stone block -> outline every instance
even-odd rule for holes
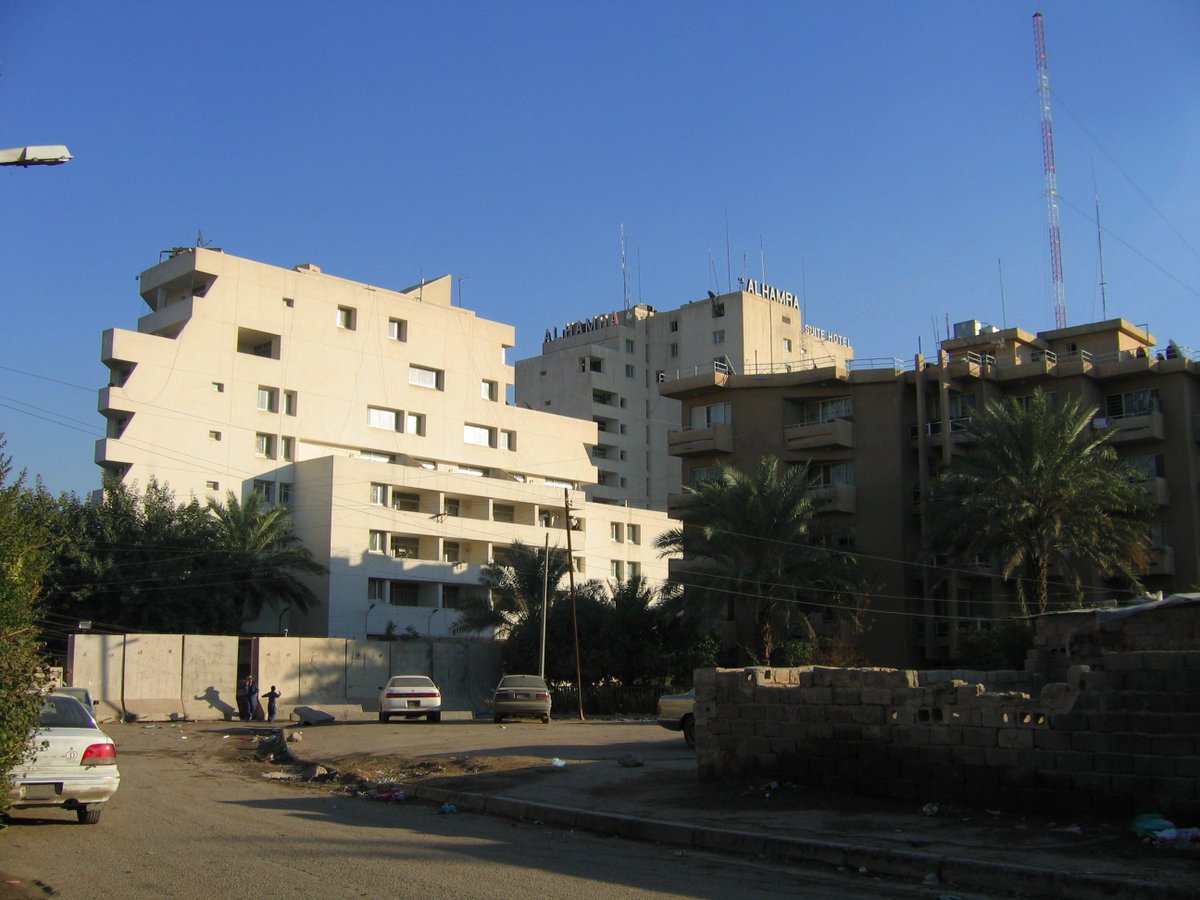
[[[1054,753],[1054,768],[1061,771],[1072,772],[1094,772],[1095,759],[1096,755],[1091,753],[1068,751],[1060,751]]]
[[[868,687],[861,690],[860,702],[867,705],[891,706],[893,692],[890,687]]]
[[[985,748],[985,759],[988,766],[999,769],[1014,768],[1018,765],[1018,750],[999,747]]]
[[[1112,776],[1106,773],[1099,773],[1088,771],[1076,771],[1073,776],[1073,781],[1077,790],[1083,793],[1109,793],[1112,788]]]
[[[1200,736],[1200,713],[1180,713],[1171,716],[1170,721],[1170,731],[1176,734],[1183,735]]]
[[[1053,714],[1048,718],[1051,730],[1069,732],[1084,730],[1088,727],[1087,714],[1082,712],[1072,712],[1068,713]]]
[[[1132,758],[1134,762],[1134,775],[1156,777],[1173,777],[1177,775],[1177,771],[1174,759],[1170,757],[1148,756],[1137,756]]]
[[[777,738],[782,734],[781,724],[778,720],[770,719],[765,719],[754,722],[754,732],[756,736],[771,738]]]
[[[1117,732],[1125,732],[1128,728],[1128,722],[1127,715],[1123,713],[1105,712],[1094,712],[1087,715],[1088,728],[1093,731],[1106,733]]]
[[[1079,752],[1101,753],[1110,751],[1109,735],[1084,731],[1074,733],[1072,737],[1072,749]]]
[[[814,666],[811,673],[813,686],[822,687],[832,687],[835,673],[841,672],[839,669],[819,666]]]
[[[1001,785],[1009,788],[1024,789],[1034,788],[1037,786],[1038,774],[1032,770],[1015,767],[1007,769],[1000,773],[1000,779]]]
[[[963,729],[963,743],[966,746],[977,747],[994,747],[997,743],[997,729],[990,727],[971,727]]]
[[[946,725],[941,727],[935,727],[930,729],[930,739],[929,743],[936,746],[961,746],[964,742],[963,733],[964,729],[950,725]]]
[[[882,725],[885,721],[885,709],[881,706],[860,706],[856,708],[852,708],[852,720],[856,723],[862,725]]]
[[[1143,651],[1144,668],[1149,671],[1154,671],[1170,673],[1184,671],[1187,667],[1185,659],[1186,653],[1178,651]],[[1169,634],[1164,636],[1170,638],[1174,636]]]
[[[1125,674],[1126,687],[1131,690],[1156,692],[1168,690],[1168,677],[1166,673],[1159,671],[1130,671]]]
[[[833,689],[827,685],[801,689],[802,702],[817,705],[828,705],[834,703],[834,696]]]
[[[1022,768],[1038,771],[1053,771],[1055,767],[1055,752],[1035,749],[1018,750],[1018,765]]]
[[[1129,731],[1147,734],[1162,734],[1170,732],[1171,716],[1165,713],[1153,713],[1127,714],[1127,726]]]
[[[1164,734],[1152,736],[1151,744],[1153,753],[1162,756],[1194,756],[1197,752],[1197,740],[1191,735]]]
[[[1091,754],[1093,761],[1093,771],[1114,774],[1134,774],[1134,762],[1137,757],[1130,754],[1112,753],[1098,753]]]
[[[950,748],[950,758],[956,764],[961,766],[982,768],[985,764],[985,752],[983,747],[954,746]]]
[[[1105,652],[1102,659],[1103,670],[1113,672],[1120,672],[1141,671],[1145,669],[1145,663],[1142,652]]]
[[[833,699],[833,704],[844,705],[860,705],[862,702],[862,692],[859,687],[834,687],[832,691]]]
[[[842,751],[849,755],[856,755],[857,743],[862,740],[861,729],[855,724],[833,724],[833,740],[842,745]]]
[[[1087,682],[1092,670],[1091,665],[1077,665],[1068,667],[1067,674],[1067,685],[1070,691],[1078,691],[1086,689]]]
[[[997,732],[997,744],[998,748],[1015,750],[1032,749],[1034,744],[1034,733],[1028,729],[1010,728],[999,728]]]
[[[1071,750],[1072,735],[1068,732],[1046,729],[1039,729],[1034,732],[1034,748],[1055,751]]]
[[[910,727],[901,726],[893,729],[893,743],[921,746],[929,744],[931,739],[931,728],[918,725]]]
[[[916,719],[916,714],[915,709],[904,707],[892,707],[887,711],[886,718],[887,723],[894,726],[915,724]]]

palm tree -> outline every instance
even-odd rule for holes
[[[718,464],[714,477],[685,488],[689,500],[677,514],[684,526],[662,533],[655,543],[662,554],[682,554],[685,559],[673,577],[691,599],[710,609],[733,601],[755,622],[756,656],[764,663],[769,663],[776,644],[776,626],[781,621],[785,623],[796,604],[812,599],[811,589],[826,591],[825,597],[839,599],[854,589],[857,581],[851,556],[820,546],[814,527],[814,508],[808,493],[807,466],[782,466],[774,456],[764,456],[752,476],[726,464]]]
[[[481,599],[459,610],[459,617],[451,627],[451,633],[460,634],[495,629],[497,637],[504,638],[525,621],[541,614],[544,583],[548,583],[549,598],[552,606],[560,582],[567,572],[568,560],[565,552],[558,548],[550,549],[548,577],[546,573],[546,550],[516,541],[501,560],[493,560],[483,567],[479,579],[480,583],[489,589],[491,599]]]
[[[977,438],[974,452],[956,459],[937,481],[931,497],[931,550],[965,558],[980,555],[996,557],[1004,579],[1016,578],[1018,603],[1024,611],[1030,583],[1039,614],[1049,607],[1051,575],[1069,582],[1078,596],[1086,565],[1096,566],[1104,575],[1123,577],[1133,589],[1141,590],[1137,574],[1144,564],[1152,502],[1135,482],[1135,471],[1120,460],[1108,442],[1109,434],[1091,427],[1095,410],[1087,409],[1074,397],[1058,403],[1039,389],[1025,404],[1015,398],[987,405],[969,424],[969,432]]]
[[[298,576],[323,574],[326,570],[301,543],[293,530],[293,522],[286,505],[266,506],[260,494],[252,493],[240,504],[233,492],[228,492],[225,504],[210,499],[208,506],[212,519],[212,535],[216,557],[210,574],[219,591],[227,592],[243,611],[246,619],[256,619],[266,607],[277,613],[288,606],[303,612],[316,602],[316,595]]]

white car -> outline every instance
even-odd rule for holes
[[[379,722],[388,722],[392,716],[402,716],[408,718],[424,717],[430,722],[439,722],[441,717],[441,697],[440,690],[430,677],[421,675],[398,675],[390,678],[387,684],[379,689]]]
[[[75,810],[79,823],[97,824],[105,804],[117,790],[120,781],[115,744],[98,726],[93,716],[77,699],[61,694],[50,694],[44,697],[37,727],[32,735],[35,751],[32,759],[20,764],[12,771],[8,798],[13,809],[56,807]]]

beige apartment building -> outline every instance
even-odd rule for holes
[[[205,248],[176,248],[140,276],[140,293],[149,308],[134,331],[114,328],[103,334],[102,360],[110,372],[109,384],[100,391],[99,410],[107,421],[107,436],[96,445],[95,462],[131,485],[143,486],[152,478],[171,487],[179,500],[260,496],[291,509],[299,536],[329,573],[312,586],[321,601],[314,610],[265,614],[249,631],[358,638],[386,633],[445,636],[456,618],[455,608],[482,594],[480,569],[516,543],[569,548],[577,579],[620,579],[640,573],[656,584],[668,572],[652,543],[672,523],[663,512],[589,503],[583,491],[597,479],[588,451],[598,443],[596,423],[505,403],[514,376],[505,354],[515,345],[514,329],[452,305],[450,275],[395,292],[329,275],[313,265],[280,268]]]
[[[659,391],[659,381],[692,372],[720,370],[738,376],[750,376],[795,368],[842,364],[854,357],[848,339],[803,322],[797,296],[751,279],[740,284],[738,291],[694,301],[664,312],[644,304],[546,328],[541,355],[516,362],[515,396],[519,405],[596,423],[598,438],[590,453],[599,474],[584,491],[591,501],[665,511],[670,493],[678,490],[683,475],[678,457],[668,452],[668,433],[680,423],[680,399]],[[697,428],[721,423],[695,421]]]
[[[748,470],[767,452],[793,464],[808,463],[812,495],[821,516],[836,517],[869,580],[870,608],[867,631],[857,639],[865,658],[874,664],[919,667],[955,659],[959,629],[986,625],[1013,612],[1011,585],[1003,584],[993,560],[975,559],[967,569],[952,569],[925,554],[922,543],[931,478],[956,455],[970,452],[972,436],[965,429],[974,411],[993,399],[1030,396],[1036,389],[1078,398],[1096,410],[1093,427],[1109,431],[1116,451],[1143,473],[1142,484],[1158,505],[1143,582],[1150,591],[1179,592],[1197,589],[1200,572],[1200,365],[1174,343],[1158,348],[1153,335],[1121,318],[1034,334],[1018,328],[999,329],[972,321],[956,325],[954,337],[942,342],[937,359],[879,367],[836,360],[761,376],[714,369],[666,377],[659,390],[682,404],[681,425],[669,437],[670,452],[682,462],[684,484],[705,477],[719,460]],[[1089,581],[1088,602],[1124,596],[1122,587],[1096,575]],[[821,627],[835,628],[832,609],[816,616]],[[725,624],[730,639],[746,643],[732,620]],[[676,511],[685,498],[676,492],[668,505]]]

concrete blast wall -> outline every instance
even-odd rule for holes
[[[339,639],[271,637],[244,639],[235,636],[135,634],[131,635],[73,635],[69,650],[68,683],[87,687],[100,702],[97,713],[102,720],[129,719],[168,720],[173,719],[228,720],[237,716],[236,694],[239,677],[253,671],[260,695],[274,685],[282,693],[277,716],[286,720],[294,706],[313,706],[343,718],[363,717],[377,712],[377,690],[393,674],[431,674],[442,690],[444,711],[483,712],[501,673],[500,645],[483,641],[364,641]],[[249,662],[238,663],[241,644],[249,643]]]

